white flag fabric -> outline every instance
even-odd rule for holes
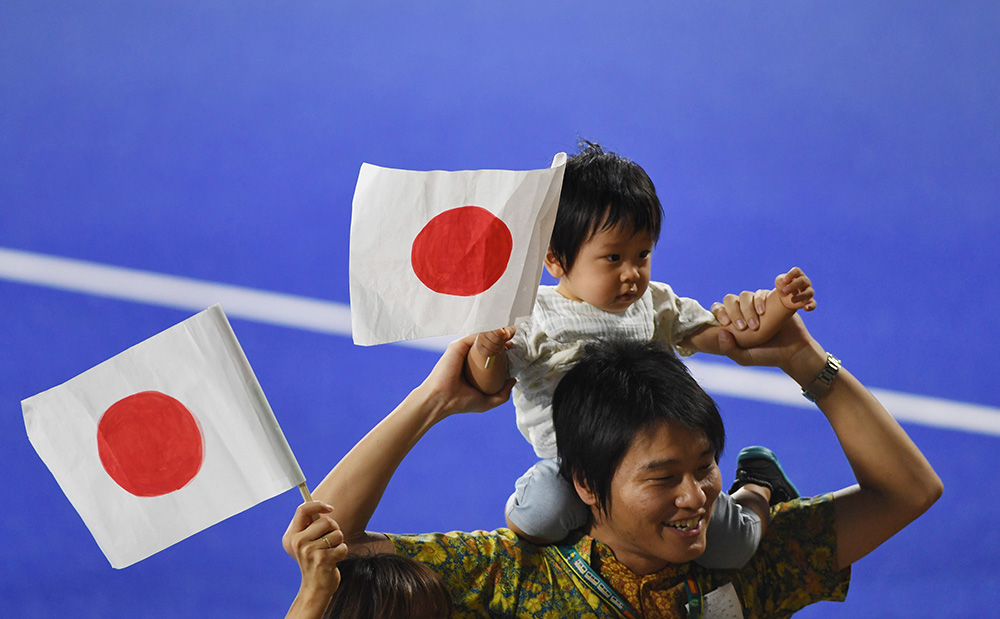
[[[28,437],[114,568],[124,568],[233,515],[304,482],[304,477],[222,309],[216,305],[162,332],[58,386],[21,402]]]
[[[353,201],[350,246],[350,292],[353,340],[358,345],[370,345],[444,335],[465,334],[513,325],[531,313],[558,205],[566,159],[565,153],[558,153],[550,168],[525,171],[495,170],[439,171],[410,171],[362,164]]]

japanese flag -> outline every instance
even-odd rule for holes
[[[559,152],[550,168],[526,171],[488,170],[424,172],[384,168],[365,163],[361,168],[353,202],[350,249],[350,291],[353,339],[356,344],[369,345],[436,336],[473,333],[514,324],[531,313],[559,200],[566,155]]]
[[[114,568],[126,567],[251,506],[304,482],[304,478],[222,309],[216,305],[60,385],[21,402],[28,438],[93,535]]]

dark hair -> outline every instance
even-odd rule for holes
[[[652,181],[642,167],[630,160],[617,154],[604,151],[599,144],[581,140],[579,153],[569,158],[566,165],[555,223],[549,246],[564,270],[569,271],[573,266],[581,245],[599,230],[628,226],[636,233],[649,231],[654,243],[659,239],[662,214],[662,208]]]
[[[607,514],[610,508],[612,479],[620,463],[637,435],[660,424],[677,425],[705,435],[715,453],[716,462],[721,457],[725,442],[724,425],[715,403],[693,378],[686,367],[671,350],[656,342],[643,342],[615,338],[586,345],[578,362],[567,372],[554,391],[552,407],[558,454],[561,460],[560,474],[572,483],[575,478],[589,488],[597,498],[600,511]]]
[[[453,610],[451,595],[440,578],[427,566],[408,557],[391,554],[376,554],[346,559],[338,564],[341,576],[340,586],[332,598],[324,617],[330,619],[444,619],[450,617]]]

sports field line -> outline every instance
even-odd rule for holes
[[[0,279],[75,292],[197,312],[217,303],[221,305],[229,317],[347,337],[351,337],[350,309],[346,304],[107,265],[24,251],[0,248]],[[967,432],[1000,436],[1000,409],[992,407],[873,388],[874,393],[900,421]],[[801,395],[796,385],[781,373],[765,369],[747,368],[688,359],[692,373],[707,390],[715,394],[804,408],[813,407]],[[399,344],[434,351],[443,350],[450,338],[431,338]]]

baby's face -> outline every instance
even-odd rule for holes
[[[624,311],[643,295],[649,285],[651,254],[654,244],[652,237],[648,232],[634,233],[629,225],[599,231],[582,244],[571,270],[563,274],[557,287],[558,292],[569,299],[585,302],[605,311],[619,313]]]

